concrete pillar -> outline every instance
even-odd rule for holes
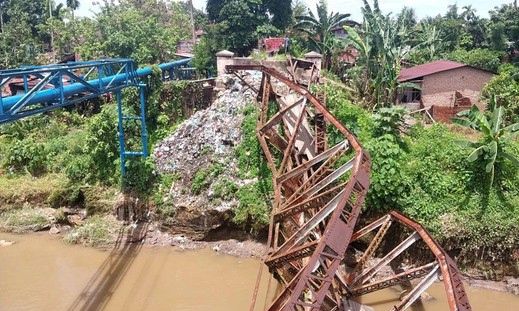
[[[216,52],[217,62],[217,72],[218,76],[225,74],[225,66],[234,64],[233,63],[234,53],[226,50],[224,50],[217,53]]]
[[[305,59],[306,60],[314,63],[319,71],[322,67],[322,55],[314,51],[313,51],[304,55]]]

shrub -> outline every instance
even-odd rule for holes
[[[398,208],[399,199],[404,195],[408,187],[408,182],[407,178],[402,171],[402,160],[405,154],[400,145],[398,139],[394,136],[387,134],[369,142],[366,146],[372,158],[371,173],[371,183],[368,195],[367,202],[368,206],[377,210],[385,210]]]
[[[196,195],[200,194],[203,190],[207,189],[211,184],[213,179],[220,175],[223,172],[224,168],[221,164],[217,163],[211,165],[207,168],[202,168],[198,170],[195,174],[191,185],[191,189],[192,193]]]
[[[269,193],[258,183],[243,186],[238,190],[237,195],[239,201],[239,205],[234,211],[233,223],[241,225],[245,228],[249,228],[252,232],[257,233],[268,225],[269,221],[270,208],[269,204],[272,198],[265,195]]]
[[[447,57],[451,60],[460,62],[469,65],[482,69],[494,72],[497,72],[499,67],[501,64],[501,59],[504,55],[504,53],[500,51],[495,51],[487,49],[476,49],[468,51],[466,50],[459,49],[450,53]]]
[[[133,192],[142,195],[149,195],[153,190],[153,186],[157,179],[157,174],[155,170],[154,161],[150,158],[135,158],[127,161],[126,175],[122,181],[122,189],[126,192]]]
[[[220,179],[216,182],[213,185],[213,187],[214,197],[220,199],[228,201],[234,198],[238,189],[238,187],[233,181],[226,177],[221,179]]]
[[[500,67],[499,74],[493,77],[491,81],[486,85],[482,92],[482,96],[486,101],[490,101],[493,96],[495,96],[498,105],[503,107],[505,110],[505,120],[508,124],[516,122],[519,122],[519,67],[508,64]]]
[[[17,209],[5,212],[0,215],[0,230],[11,232],[20,233],[34,231],[39,231],[44,229],[50,226],[52,222],[52,218],[42,209],[36,208],[23,208],[21,209]]]
[[[112,216],[104,216],[96,215],[89,218],[79,227],[75,228],[64,237],[65,241],[72,244],[82,244],[86,246],[103,247],[108,246],[114,243],[117,237],[118,232],[121,230],[121,224],[115,220]]]
[[[15,171],[20,172],[24,170],[28,171],[32,175],[40,175],[46,171],[46,167],[47,155],[46,156],[44,145],[35,141],[31,138],[20,140],[16,140],[11,143],[7,149],[6,160],[4,165]]]

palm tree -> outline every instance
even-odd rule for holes
[[[66,5],[70,10],[71,8],[72,14],[72,19],[76,18],[75,17],[74,12],[78,9],[80,5],[80,1],[78,0],[66,0]]]
[[[459,114],[460,118],[455,118],[454,122],[462,126],[470,128],[477,131],[482,135],[478,142],[468,143],[473,149],[467,158],[471,163],[479,159],[485,166],[485,172],[490,176],[490,186],[492,186],[495,177],[496,171],[499,172],[499,166],[506,160],[512,161],[513,165],[519,167],[519,159],[506,151],[506,147],[519,133],[519,122],[511,125],[505,126],[503,122],[505,109],[501,106],[497,107],[495,95],[490,100],[488,113],[480,111],[478,107],[474,106],[469,110]]]
[[[338,43],[338,41],[333,34],[333,30],[344,25],[348,20],[349,14],[341,14],[332,12],[328,13],[328,8],[325,0],[320,0],[316,6],[317,10],[317,16],[315,16],[313,12],[309,11],[308,15],[296,16],[297,22],[294,28],[308,34],[309,37],[319,51],[324,57],[324,65],[326,68],[330,65],[333,52]]]

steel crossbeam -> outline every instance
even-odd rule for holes
[[[139,79],[152,74],[152,67],[137,69],[132,59],[110,59],[106,60],[91,61],[39,66],[32,66],[0,71],[0,124],[15,121],[30,116],[74,105],[105,94],[114,93],[117,101],[119,122],[118,126],[122,175],[125,175],[125,158],[130,157],[148,155],[146,120],[145,113],[145,85],[140,83]],[[185,79],[190,77],[190,72],[186,69],[191,59],[186,59],[158,65],[161,70],[163,80]],[[140,108],[138,116],[123,115],[121,90],[128,87],[135,87],[139,89]],[[141,130],[141,150],[133,151],[127,151],[123,124],[128,121],[139,122]],[[14,93],[13,85],[19,88],[21,83],[21,94]]]
[[[258,94],[261,111],[257,127],[257,135],[273,176],[274,192],[274,205],[269,228],[268,249],[264,262],[284,287],[269,307],[268,311],[289,310],[343,310],[349,299],[396,285],[408,285],[413,280],[419,281],[393,310],[404,310],[414,303],[433,282],[442,276],[449,300],[449,310],[454,311],[471,310],[465,294],[459,273],[453,261],[420,225],[398,213],[394,212],[354,232],[369,186],[370,159],[355,136],[328,111],[324,103],[324,94],[314,96],[294,78],[287,77],[274,69],[259,65],[233,65],[225,68],[236,75],[243,70],[255,70],[264,73]],[[379,276],[383,268],[392,265],[415,244],[421,241],[431,250],[435,261],[422,266],[397,272],[391,276]],[[381,245],[387,246],[388,232],[395,224],[402,225],[412,233],[394,248],[381,256]],[[369,237],[370,241],[353,266],[348,266],[345,260],[346,253],[352,249],[351,242],[361,243]],[[325,134],[332,129],[343,136],[343,141],[330,148]],[[276,88],[276,83],[281,83],[289,87],[288,94]],[[276,104],[277,111],[271,111],[272,104]],[[372,263],[375,255],[382,259]]]

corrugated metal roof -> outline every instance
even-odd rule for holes
[[[410,68],[402,69],[398,78],[398,82],[404,82],[416,79],[422,77],[441,72],[459,68],[466,67],[469,65],[447,60],[440,60],[416,66]]]

